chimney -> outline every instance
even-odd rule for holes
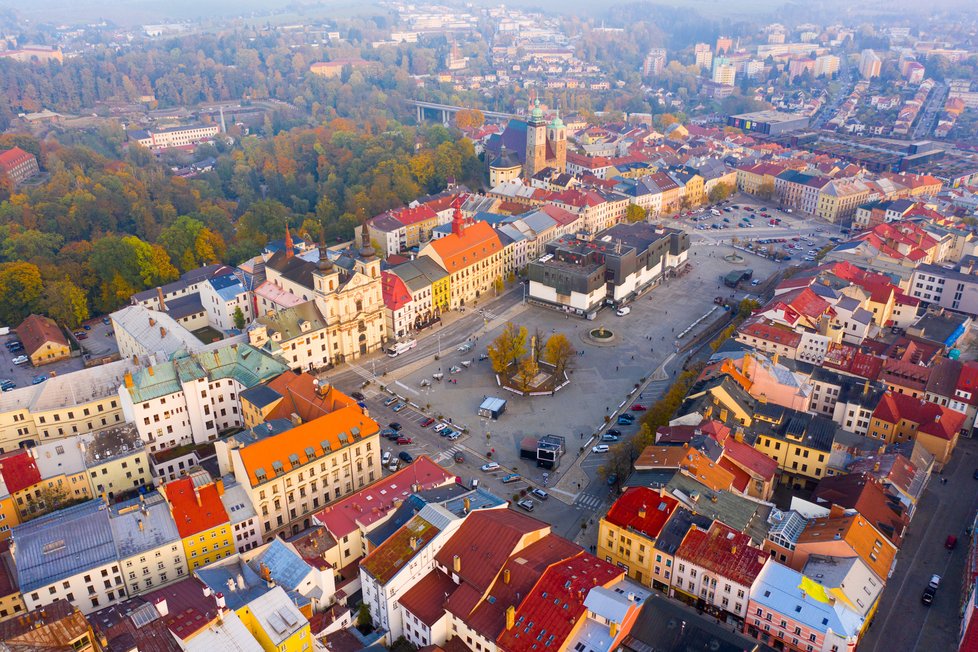
[[[223,495],[225,490],[224,483],[222,478],[218,478],[214,483],[216,487],[219,496]]]
[[[737,546],[735,545],[734,544],[731,548],[731,555],[736,555],[737,553]]]
[[[156,290],[157,290],[158,308],[160,312],[166,312],[166,307],[164,297],[161,287],[157,287]]]
[[[644,504],[639,508],[638,513],[638,517],[641,519],[645,519],[647,514],[646,506]]]
[[[127,370],[124,375],[124,386],[128,389],[132,388],[134,385],[133,379],[131,371]]]
[[[510,582],[510,571],[508,568],[503,570],[503,580],[504,584],[509,584]]]
[[[198,507],[202,507],[202,501],[201,496],[199,491],[195,486],[194,490],[194,494]]]
[[[147,371],[150,376],[154,376],[154,371],[152,365],[151,365],[147,367]]]
[[[456,574],[460,572],[461,564],[460,555],[453,555],[453,570]]]
[[[468,513],[470,510],[471,503],[470,498],[466,497],[463,499],[463,503],[464,513]]]
[[[618,623],[614,621],[610,622],[609,634],[612,639],[616,638],[618,630]]]
[[[160,325],[160,330],[159,328],[161,338],[165,338],[166,334],[167,331],[166,331],[165,327],[161,326]]]
[[[841,516],[845,514],[845,509],[839,505],[833,504],[830,509],[829,517],[837,517]]]
[[[169,614],[168,605],[166,598],[160,598],[155,604],[156,609],[159,614],[164,617]]]
[[[410,536],[409,544],[412,551],[416,551],[418,547],[418,542],[417,538],[412,536],[411,538]]]
[[[513,628],[515,624],[515,607],[511,605],[512,606],[507,607],[505,614],[506,620],[506,630],[509,630]]]
[[[210,587],[205,585],[202,589],[202,590],[204,597],[208,597],[211,595],[211,591]]]
[[[226,603],[225,596],[220,592],[215,595],[217,606],[222,609],[225,607]]]
[[[144,523],[142,519],[137,519],[138,527],[140,531],[140,532],[144,531]]]
[[[150,327],[154,327],[156,325],[156,321],[154,318],[150,317],[149,320],[149,325]]]

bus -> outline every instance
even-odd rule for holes
[[[418,343],[414,340],[407,340],[395,343],[395,344],[389,348],[387,352],[389,357],[396,357],[400,354],[413,349]]]

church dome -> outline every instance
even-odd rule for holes
[[[531,112],[531,118],[535,120],[542,120],[544,116],[543,115],[543,111],[540,105],[539,99],[537,99]]]

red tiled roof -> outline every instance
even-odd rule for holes
[[[444,567],[452,569],[454,556],[459,556],[460,569],[457,575],[465,582],[475,587],[481,592],[487,588],[526,534],[543,530],[549,531],[549,526],[528,516],[509,510],[481,510],[470,514],[452,537],[446,543],[435,557],[436,561]]]
[[[787,346],[793,348],[797,347],[801,340],[801,335],[792,330],[769,323],[764,320],[757,319],[752,321],[746,321],[739,331],[744,335]]]
[[[557,202],[576,207],[590,207],[597,206],[605,202],[603,198],[595,192],[587,190],[573,189],[569,189],[551,196],[552,201]]]
[[[909,519],[896,499],[890,499],[879,481],[868,473],[850,473],[848,474],[824,477],[819,483],[813,493],[815,501],[826,506],[837,505],[845,509],[854,509],[875,526],[899,547],[903,534],[909,523]]]
[[[543,204],[539,210],[545,213],[557,222],[560,226],[566,226],[573,223],[579,219],[579,216],[572,213],[558,206],[551,204]]]
[[[164,491],[171,508],[171,512],[181,538],[185,538],[200,533],[229,522],[229,518],[223,504],[216,484],[212,483],[198,488],[194,487],[193,480],[188,477],[174,480],[164,485]]]
[[[455,590],[457,586],[448,575],[436,569],[431,571],[416,584],[399,598],[399,603],[408,611],[414,615],[426,625],[430,627],[446,613],[444,605],[447,597]]]
[[[578,621],[585,613],[584,601],[590,589],[596,586],[606,586],[624,574],[623,570],[582,551],[577,557],[551,565],[516,610],[514,628],[502,631],[496,643],[507,652],[532,652],[549,647],[553,649],[562,649],[567,637],[574,629]]]
[[[0,471],[8,492],[13,494],[40,482],[41,476],[34,459],[27,450],[15,450],[0,456]]]
[[[0,154],[0,170],[7,171],[16,166],[33,157],[34,156],[18,147],[14,147],[1,153]]]
[[[657,539],[665,523],[676,507],[677,501],[669,496],[660,496],[657,492],[645,487],[629,487],[614,503],[604,517],[607,521],[619,527],[626,528],[644,535],[653,540]]]
[[[413,208],[404,208],[397,210],[392,213],[393,217],[406,226],[419,222],[427,220],[432,220],[437,218],[435,211],[428,204],[423,204]]]
[[[49,341],[67,347],[68,343],[63,333],[56,323],[48,317],[32,314],[25,319],[15,330],[23,343],[27,355],[31,355]]]
[[[736,466],[741,468],[758,477],[768,480],[773,479],[779,465],[776,461],[749,445],[730,437],[724,444],[724,450],[721,462],[728,459]]]
[[[751,540],[749,536],[739,532],[715,520],[708,532],[697,528],[691,528],[675,553],[675,558],[685,560],[718,575],[744,586],[751,586],[760,571],[767,556],[763,551],[749,545]]]
[[[383,518],[414,491],[422,491],[451,484],[456,477],[424,455],[409,465],[353,494],[333,503],[315,515],[314,519],[325,526],[334,539],[340,539],[361,528],[367,529],[370,525]]]
[[[386,270],[381,272],[382,293],[385,306],[389,311],[396,311],[401,309],[412,301],[412,296],[402,279],[394,273]]]
[[[901,420],[906,420],[917,425],[918,432],[923,432],[941,438],[949,440],[953,439],[960,429],[965,419],[964,414],[925,400],[914,398],[909,395],[886,391],[873,413],[873,417],[888,423],[897,423]]]

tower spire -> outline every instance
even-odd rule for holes
[[[285,254],[286,258],[291,258],[294,254],[294,245],[292,237],[290,232],[288,223],[287,223],[284,243],[285,249]]]

